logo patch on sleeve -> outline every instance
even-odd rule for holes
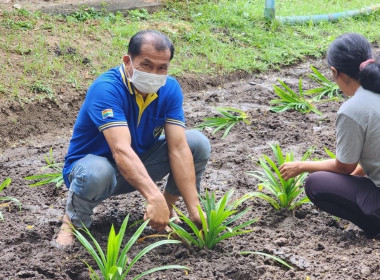
[[[114,116],[113,114],[113,110],[111,109],[106,109],[102,111],[102,118],[105,119],[109,117],[113,117]]]

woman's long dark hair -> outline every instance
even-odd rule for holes
[[[334,40],[330,46],[327,53],[327,58],[329,65],[335,67],[337,71],[342,72],[354,79],[359,81],[362,87],[366,89],[380,94],[380,65],[378,61],[368,63],[361,71],[360,68],[361,63],[373,58],[371,46],[366,38],[359,34],[355,33],[345,33]]]

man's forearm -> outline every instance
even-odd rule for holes
[[[121,174],[127,182],[131,184],[135,188],[148,200],[157,195],[158,193],[161,194],[155,183],[154,183],[140,159],[131,148],[128,147],[127,150],[119,151],[113,154],[116,163]]]
[[[171,168],[172,173],[177,187],[180,192],[189,211],[195,213],[197,212],[197,206],[199,202],[198,194],[196,188],[196,181],[194,164],[192,155],[190,150],[187,146],[170,152],[169,151],[169,156]]]

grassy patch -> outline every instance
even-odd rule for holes
[[[379,13],[346,19],[333,23],[308,24],[289,26],[277,23],[267,24],[263,18],[264,2],[260,0],[234,0],[198,1],[167,1],[165,7],[160,11],[150,14],[143,10],[132,11],[125,17],[118,13],[112,14],[90,10],[81,10],[69,16],[50,16],[39,13],[30,13],[24,10],[9,13],[3,12],[0,16],[0,54],[1,60],[0,71],[1,97],[26,102],[33,102],[35,93],[29,86],[43,81],[44,86],[54,92],[67,88],[83,93],[96,76],[121,62],[121,58],[126,52],[129,39],[136,32],[143,29],[157,29],[167,34],[175,42],[176,54],[171,65],[170,74],[178,77],[191,73],[195,75],[223,75],[239,70],[250,72],[263,71],[296,63],[306,57],[319,57],[323,56],[329,43],[337,36],[344,32],[360,32],[373,42],[377,41],[380,24]],[[355,9],[370,5],[372,1],[350,1],[338,0],[333,2],[324,0],[306,1],[283,0],[276,3],[276,13],[281,16],[329,13]]]

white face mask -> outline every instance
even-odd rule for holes
[[[138,90],[142,93],[153,93],[158,91],[158,89],[166,84],[167,76],[167,75],[149,73],[147,72],[140,71],[134,68],[131,60],[132,67],[133,71],[132,77],[128,79],[130,80],[130,81],[136,88]]]

